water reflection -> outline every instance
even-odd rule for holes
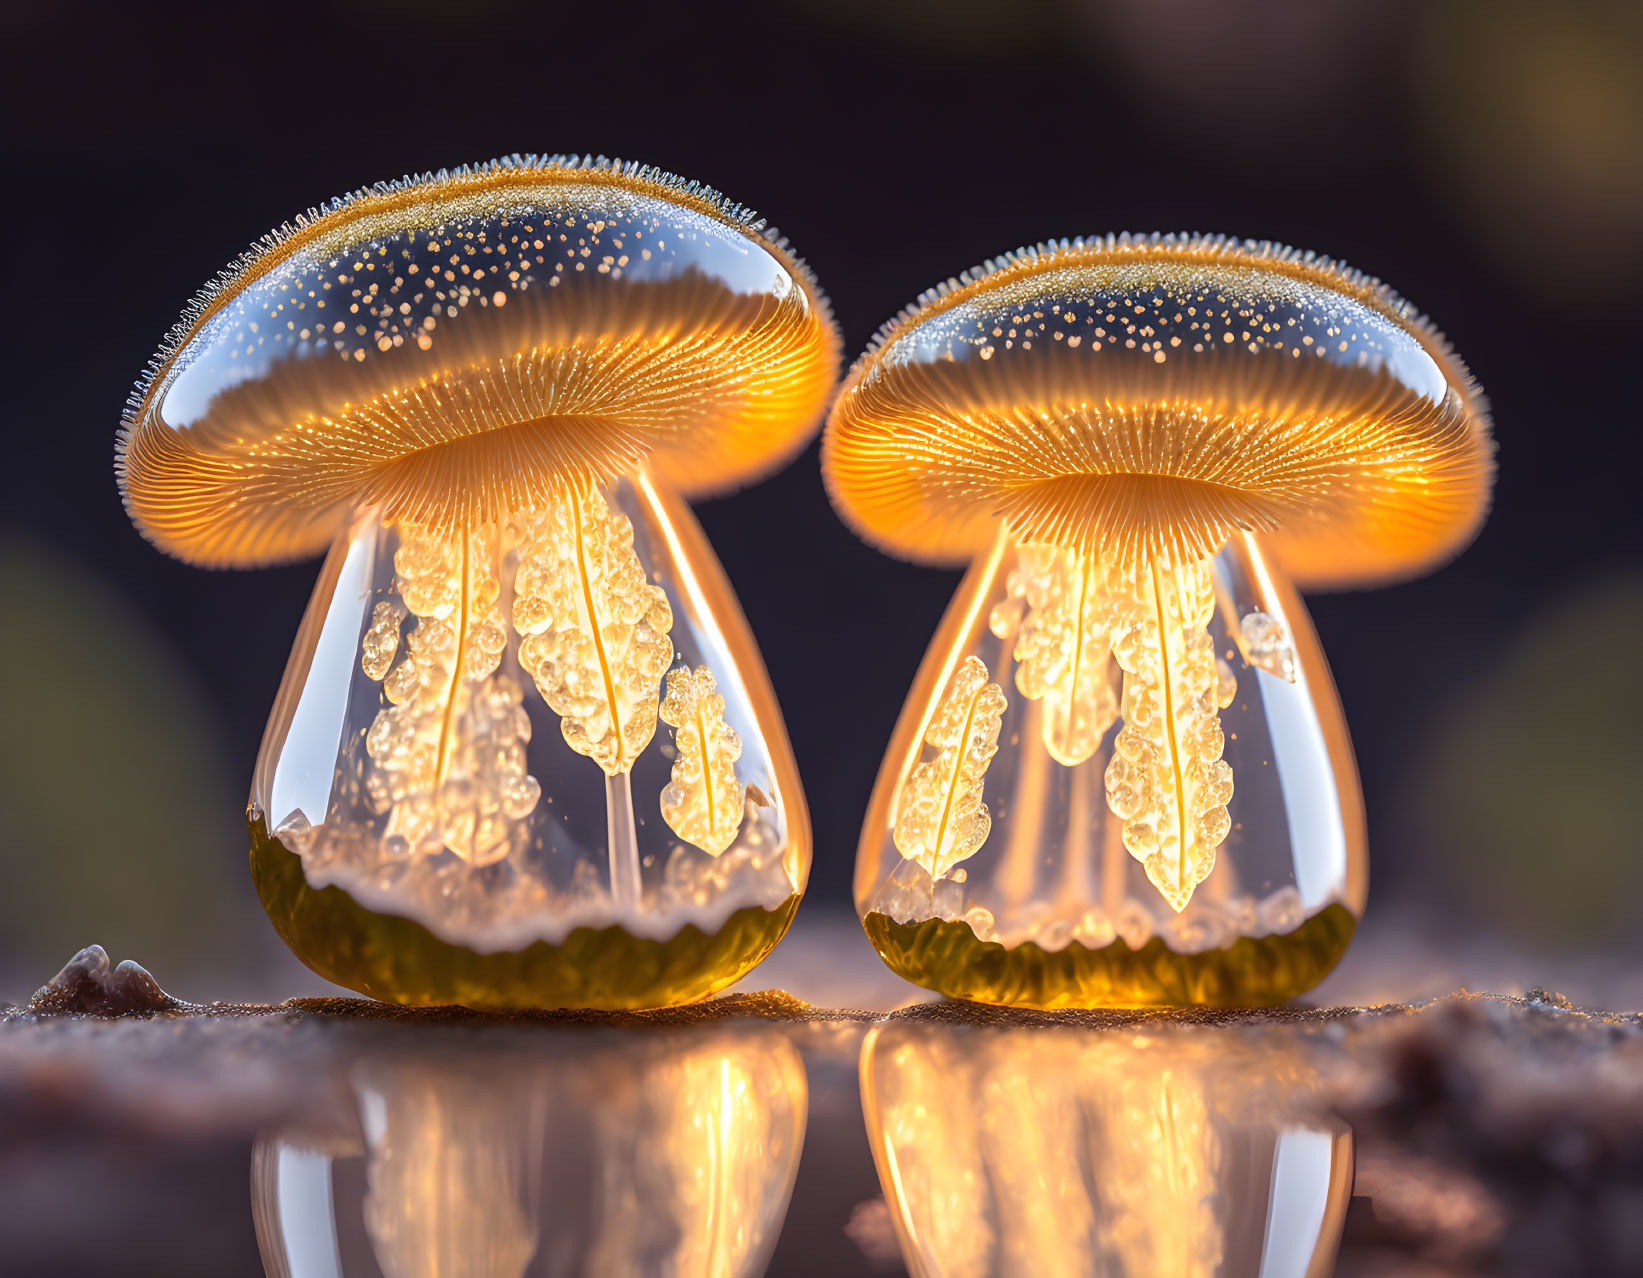
[[[253,1155],[252,1198],[259,1245],[270,1278],[504,1278],[571,1274],[750,1275],[762,1274],[784,1219],[802,1148],[808,1109],[806,1073],[796,1048],[777,1027],[746,1026],[702,1033],[558,1039],[551,1054],[458,1050],[363,1056],[354,1062],[328,1101],[257,1142]]]
[[[991,1029],[908,1020],[881,1025],[864,1040],[860,1066],[863,1108],[877,1169],[908,1269],[914,1276],[1085,1275],[1260,1278],[1331,1273],[1352,1183],[1352,1138],[1346,1127],[1312,1109],[1315,1078],[1301,1050],[1246,1047],[1228,1033]]]

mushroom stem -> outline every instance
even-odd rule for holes
[[[612,899],[620,907],[638,906],[642,894],[640,865],[638,854],[630,775],[628,770],[606,775],[607,831]]]

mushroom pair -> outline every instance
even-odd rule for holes
[[[359,191],[271,235],[197,298],[131,399],[116,466],[130,516],[161,549],[206,566],[255,566],[329,551],[272,712],[248,806],[254,880],[275,927],[300,958],[332,981],[402,1004],[634,1008],[699,1000],[744,975],[779,941],[797,907],[811,863],[808,818],[791,751],[756,645],[685,499],[753,480],[804,445],[831,392],[840,347],[828,307],[806,267],[760,219],[710,190],[637,165],[569,158],[517,158]],[[866,819],[855,892],[870,937],[896,971],[951,994],[1032,1004],[1280,999],[1311,985],[1344,949],[1365,894],[1361,818],[1349,747],[1322,659],[1289,581],[1346,583],[1412,571],[1454,550],[1481,518],[1489,481],[1487,421],[1462,367],[1389,292],[1331,264],[1263,246],[1166,238],[1065,243],[1010,257],[938,290],[886,329],[851,375],[829,425],[823,464],[836,504],[861,532],[896,552],[944,562],[976,557],[909,699]]]

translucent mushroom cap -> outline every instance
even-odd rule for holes
[[[322,550],[357,507],[376,504],[384,514],[436,525],[495,518],[569,482],[605,482],[642,464],[689,496],[742,484],[792,455],[817,427],[838,368],[838,339],[829,308],[808,270],[764,221],[709,189],[636,164],[568,157],[518,158],[375,186],[321,208],[269,235],[196,297],[131,397],[115,461],[128,512],[140,529],[164,550],[200,564],[245,566],[303,557]]]
[[[1480,390],[1440,335],[1387,287],[1335,262],[1272,244],[1186,236],[1115,237],[1049,243],[1002,257],[928,292],[885,328],[849,373],[824,437],[823,468],[835,504],[864,537],[899,555],[932,562],[963,561],[991,542],[1002,518],[1020,539],[1083,546],[1132,562],[1151,556],[1180,563],[1213,554],[1238,529],[1260,532],[1283,565],[1304,584],[1351,585],[1415,574],[1460,550],[1483,521],[1493,478],[1491,428]]]

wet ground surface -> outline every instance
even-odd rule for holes
[[[135,965],[120,967],[86,951],[30,1004],[0,1009],[0,1271],[10,1275],[311,1275],[677,1273],[1252,1273],[1601,1275],[1643,1272],[1643,1021],[1579,1007],[1546,990],[1522,998],[1461,993],[1420,1004],[1235,1012],[1024,1014],[940,1001],[887,1012],[820,1009],[778,992],[742,994],[667,1014],[486,1019],[455,1009],[409,1013],[354,999],[303,999],[280,1005],[192,1004],[170,996]]]

